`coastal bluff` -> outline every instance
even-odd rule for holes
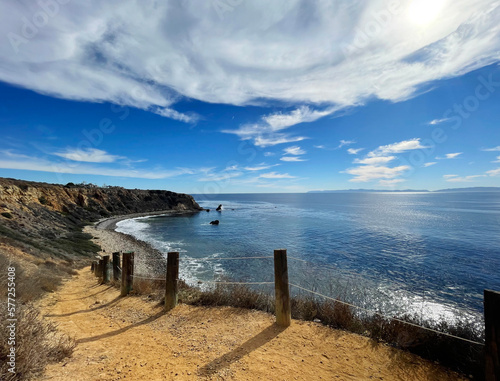
[[[87,250],[88,237],[82,236],[81,229],[84,225],[108,217],[138,213],[150,213],[162,211],[183,212],[195,212],[202,209],[191,196],[164,190],[151,190],[129,189],[113,186],[101,187],[91,184],[76,184],[70,183],[63,185],[34,182],[4,178],[0,178],[0,238],[8,240],[10,245],[17,246],[37,256],[45,257],[42,252],[51,256],[76,259],[79,255],[88,256],[92,250]]]

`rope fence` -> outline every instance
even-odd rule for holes
[[[134,253],[122,253],[122,267],[119,266],[119,253],[113,253],[113,279],[118,279],[121,274],[121,296],[127,295],[133,289],[133,279],[166,282],[165,297],[165,311],[176,307],[178,295],[179,262],[204,262],[232,260],[238,260],[245,261],[249,260],[274,259],[274,282],[268,281],[199,281],[199,284],[230,285],[275,285],[275,311],[277,324],[286,327],[291,324],[291,313],[290,288],[294,288],[342,305],[380,317],[388,321],[392,321],[460,341],[476,346],[484,347],[487,359],[485,363],[487,368],[492,364],[498,364],[500,360],[498,350],[500,346],[500,321],[500,293],[488,290],[484,290],[485,312],[485,343],[469,339],[414,323],[364,307],[338,299],[289,281],[288,272],[287,258],[299,262],[319,266],[309,261],[292,256],[287,256],[286,249],[274,250],[274,256],[222,257],[191,258],[180,260],[178,252],[169,252],[167,258],[166,277],[145,276],[145,274],[134,274]],[[92,262],[91,270],[101,279],[101,285],[109,280],[108,272],[109,256],[103,256],[101,260]],[[329,265],[320,265],[323,269],[340,270]],[[145,264],[144,260],[139,259],[135,264]],[[486,373],[496,372],[495,369],[486,369]],[[359,277],[361,274],[350,273]],[[117,259],[118,263],[114,263]]]

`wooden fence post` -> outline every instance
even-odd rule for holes
[[[167,259],[166,285],[165,300],[165,310],[168,311],[172,309],[177,305],[178,299],[178,285],[179,263],[179,252],[169,252]]]
[[[104,264],[104,259],[100,259],[98,262],[98,271],[97,276],[99,279],[100,277],[101,283],[103,278]]]
[[[276,316],[276,321],[278,325],[285,327],[291,326],[291,314],[289,290],[286,249],[274,250],[274,259],[275,281],[275,294]]]
[[[93,272],[94,272],[94,261],[92,261],[90,271]]]
[[[105,255],[104,257],[103,255],[103,261],[102,280],[102,284],[105,284],[109,282],[109,273],[108,269],[109,265],[109,255]]]
[[[133,251],[128,253],[123,253],[122,260],[122,274],[121,291],[120,296],[124,296],[128,295],[132,288],[133,279],[134,259],[134,255]]]
[[[488,290],[484,290],[484,306],[485,328],[485,381],[500,381],[500,359],[499,355],[500,341],[500,292]]]
[[[112,259],[113,275],[113,279],[114,281],[118,281],[119,280],[120,264],[120,254],[119,252],[115,252],[113,253],[112,254]]]

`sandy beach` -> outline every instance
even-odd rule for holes
[[[146,242],[138,240],[132,236],[115,231],[118,222],[129,219],[157,215],[170,215],[179,214],[178,211],[166,210],[168,211],[162,211],[146,213],[139,213],[124,215],[103,219],[94,224],[84,228],[84,232],[93,235],[92,241],[101,247],[102,250],[101,255],[109,255],[114,252],[135,252],[135,272],[139,274],[153,277],[157,276],[161,276],[165,273],[166,265],[165,254],[156,249]]]

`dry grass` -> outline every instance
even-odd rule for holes
[[[15,286],[16,294],[15,302],[16,334],[15,340],[16,358],[15,374],[9,372],[8,356],[11,346],[8,341],[8,326],[9,322],[5,319],[0,320],[0,380],[26,380],[34,378],[43,371],[47,363],[54,361],[59,361],[71,354],[75,345],[74,341],[68,337],[58,333],[56,325],[42,318],[32,303],[48,291],[54,291],[61,281],[63,275],[67,275],[73,271],[66,263],[58,264],[50,260],[44,261],[40,260],[37,267],[28,274],[23,265],[16,262],[12,262],[0,252],[0,269],[7,269],[10,265],[16,268]],[[1,317],[7,317],[7,306],[6,293],[1,293],[0,300]],[[8,278],[5,270],[0,275],[0,286],[3,290],[7,290]]]

